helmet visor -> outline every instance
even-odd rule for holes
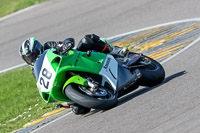
[[[34,52],[31,53],[31,54],[27,56],[23,55],[22,54],[23,59],[28,63],[26,64],[32,65],[33,65],[33,64],[37,58],[38,57],[38,53]]]

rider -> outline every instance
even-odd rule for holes
[[[73,48],[75,44],[75,42],[73,38],[68,38],[63,41],[55,42],[57,41],[49,41],[44,44],[44,48],[41,44],[37,39],[33,38],[30,38],[26,40],[21,44],[19,51],[20,54],[23,59],[28,65],[33,66],[37,58],[42,54],[44,50],[52,48],[55,48],[58,53],[61,54],[62,54]],[[87,34],[89,35],[85,35],[84,38],[81,39],[77,47],[77,50],[82,51],[94,50],[98,52],[107,53],[111,53],[109,54],[114,55],[125,56],[128,51],[126,48],[122,47],[117,47],[110,44],[108,42],[106,39],[101,38],[98,36],[94,34]]]
[[[37,39],[33,38],[29,38],[22,43],[20,47],[19,52],[24,61],[29,65],[32,66],[32,72],[35,78],[34,70],[33,69],[34,63],[37,59],[43,52],[45,50],[52,48],[57,49],[55,50],[59,53],[57,54],[63,54],[74,47],[75,43],[74,39],[72,38],[68,38],[63,41],[55,42],[57,41],[49,41],[44,44],[44,47]],[[109,54],[120,56],[124,56],[126,55],[128,51],[126,48],[113,46],[114,45],[109,44],[107,40],[100,37],[94,34],[87,34],[89,35],[85,35],[84,38],[81,39],[77,47],[77,50],[81,51],[85,51],[94,50],[98,52],[107,53],[111,53]]]

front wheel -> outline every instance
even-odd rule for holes
[[[65,93],[67,96],[69,98],[78,104],[85,107],[90,108],[98,109],[102,110],[106,110],[111,108],[117,105],[118,102],[117,95],[115,95],[113,91],[104,87],[101,87],[100,90],[102,93],[106,93],[106,95],[102,95],[100,94],[96,96],[92,96],[87,94],[88,93],[83,92],[80,87],[83,87],[77,84],[69,84],[65,89]]]
[[[164,69],[160,63],[152,59],[153,58],[146,57],[150,59],[148,60],[151,60],[151,64],[148,65],[140,68],[139,69],[142,75],[142,76],[138,81],[140,85],[145,86],[150,86],[148,87],[154,86],[160,83],[164,80],[165,76],[165,72]]]

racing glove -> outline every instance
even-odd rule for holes
[[[53,41],[49,41],[44,44],[44,50],[52,48],[56,49],[56,50],[59,54],[63,54],[66,53],[66,52],[74,47],[74,41],[67,39],[63,41],[57,41],[59,42]]]
[[[65,53],[74,47],[73,43],[69,42],[65,42],[59,41],[58,43],[57,41],[56,51],[61,54],[64,54]]]

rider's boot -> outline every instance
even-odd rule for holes
[[[67,102],[65,102],[61,104],[57,104],[56,107],[57,108],[70,108],[72,104],[73,103]]]
[[[128,49],[125,47],[121,47],[113,46],[113,48],[111,52],[110,53],[111,55],[115,55],[125,57],[128,53]]]
[[[83,115],[90,112],[91,109],[89,108],[84,107],[75,103],[71,106],[72,108],[72,112],[73,112],[77,115]]]

